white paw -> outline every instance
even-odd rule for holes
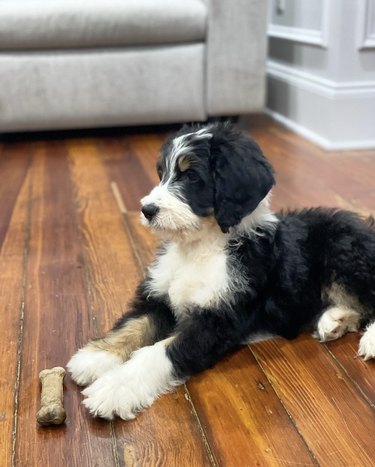
[[[173,387],[180,383],[172,377],[172,365],[166,354],[164,343],[160,342],[152,346],[142,348],[135,352],[129,361],[109,371],[85,389],[82,393],[86,398],[83,402],[92,415],[112,420],[116,415],[125,420],[133,419],[139,411],[151,405],[158,396],[169,391]]]
[[[108,372],[81,392],[86,398],[83,403],[92,415],[110,420],[112,420],[116,415],[125,420],[135,419],[136,413],[152,404],[154,398],[142,399],[137,395],[136,389],[131,381],[126,381],[126,371],[122,368],[117,368]]]
[[[79,350],[70,360],[67,365],[67,369],[71,374],[72,379],[79,385],[84,386],[90,384],[109,370],[123,363],[121,357],[111,352],[96,350],[89,345]]]
[[[354,311],[346,308],[336,307],[332,307],[325,311],[318,321],[316,330],[313,335],[316,338],[323,342],[338,339],[348,332],[353,332],[358,330],[359,318],[360,315]]]
[[[358,354],[363,357],[365,361],[375,357],[375,323],[373,323],[367,327],[366,331],[360,340]]]

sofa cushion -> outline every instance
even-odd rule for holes
[[[205,3],[201,0],[52,0],[0,0],[0,50],[32,49],[81,48],[108,46],[125,46],[153,44],[162,44],[201,41],[205,38],[206,20],[207,13]]]
[[[204,69],[205,45],[200,43],[157,47],[145,47],[124,49],[70,50],[59,53],[48,51],[41,53],[0,53],[0,131],[38,130],[170,123],[203,120],[207,118],[204,101]]]

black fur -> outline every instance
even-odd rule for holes
[[[172,332],[176,324],[176,320],[170,308],[164,299],[159,299],[155,297],[150,297],[147,288],[147,281],[143,281],[138,287],[132,304],[130,310],[119,319],[117,321],[113,327],[113,330],[123,328],[129,320],[138,318],[142,316],[147,315],[150,319],[155,331],[153,338],[155,342],[164,338]]]
[[[233,127],[225,124],[216,126],[212,131],[213,137],[211,141],[210,156],[215,189],[214,208],[215,217],[223,232],[228,232],[230,228],[240,223],[243,218],[254,210],[271,189],[275,182],[272,169],[259,147],[255,142]]]

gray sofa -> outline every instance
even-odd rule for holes
[[[62,129],[168,123],[187,121],[204,121],[209,117],[246,114],[262,109],[264,103],[266,42],[266,2],[262,0],[0,0],[0,132],[35,130]]]

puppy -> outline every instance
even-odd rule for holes
[[[269,208],[269,194],[275,182],[272,168],[255,142],[229,124],[213,124],[206,126],[186,126],[163,146],[157,166],[160,182],[142,201],[142,222],[161,238],[161,246],[145,280],[139,286],[132,306],[104,338],[91,341],[71,358],[67,368],[78,385],[89,385],[83,392],[85,405],[93,415],[111,419],[116,415],[126,420],[134,418],[138,412],[152,404],[156,398],[184,382],[192,375],[210,367],[226,354],[241,345],[277,336],[292,340],[304,329],[315,328],[315,336],[323,341],[337,338],[368,323],[367,329],[360,341],[359,354],[367,359],[375,357],[375,314],[375,232],[372,220],[364,220],[350,212],[322,208],[275,214]]]

